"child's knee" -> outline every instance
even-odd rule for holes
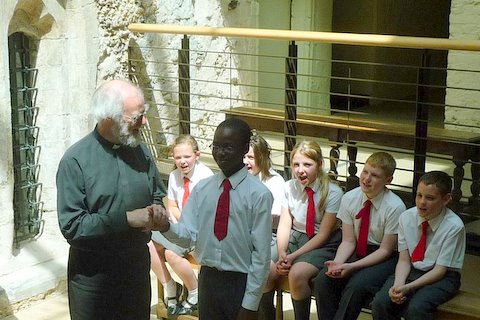
[[[378,292],[374,297],[371,304],[371,308],[372,312],[374,315],[383,314],[384,311],[388,309],[388,307],[392,302],[388,294],[386,294],[383,292]],[[381,318],[376,318],[379,319]]]
[[[166,249],[164,253],[165,257],[168,261],[174,261],[176,259],[180,257],[174,252],[170,250]]]
[[[290,285],[291,284],[294,284],[301,281],[305,281],[305,280],[307,276],[305,271],[301,268],[295,265],[293,265],[289,272],[288,276]]]
[[[433,319],[433,315],[434,307],[433,310],[429,303],[427,302],[416,301],[412,299],[409,303],[409,304],[405,313],[405,318],[408,319],[425,319],[423,320]]]

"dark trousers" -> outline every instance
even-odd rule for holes
[[[441,304],[452,298],[458,291],[461,283],[460,278],[460,273],[453,271],[448,271],[444,278],[434,283],[422,287],[415,291],[410,293],[405,303],[401,304],[397,304],[391,301],[388,292],[394,283],[395,275],[391,276],[386,282],[380,291],[376,295],[372,303],[372,308],[373,318],[381,320],[399,319],[403,316],[407,320],[425,320],[434,319],[434,313],[437,307]],[[420,270],[412,269],[407,279],[407,283],[411,282],[423,275],[425,272]]]
[[[117,255],[107,255],[95,252],[78,250],[74,248],[70,249],[68,268],[68,293],[71,320],[137,320],[150,319],[150,304],[151,300],[150,277],[150,258],[147,246],[146,247],[133,252],[126,252],[119,251]]]
[[[204,320],[235,320],[240,310],[246,288],[247,274],[238,272],[224,271],[220,271],[214,268],[202,266],[199,275],[199,302],[198,300],[199,319]]]
[[[356,320],[361,311],[362,307],[366,306],[376,293],[382,287],[384,283],[394,272],[396,264],[398,260],[398,255],[396,254],[384,262],[355,272],[351,277],[344,279],[331,278],[325,274],[326,268],[320,271],[314,282],[314,294],[316,299],[317,311],[319,319],[326,320],[339,319],[347,319]]]

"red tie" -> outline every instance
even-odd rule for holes
[[[226,237],[227,233],[229,213],[230,199],[230,194],[229,194],[231,187],[230,181],[226,178],[223,182],[223,191],[219,198],[217,207],[215,220],[214,233],[218,240],[222,240]]]
[[[427,232],[428,225],[428,221],[424,221],[423,223],[422,221],[422,233],[419,241],[411,256],[412,263],[413,262],[420,261],[423,261],[425,253],[426,248]]]
[[[189,185],[190,181],[189,178],[185,177],[183,178],[184,188],[184,192],[182,202],[182,210],[190,194]]]
[[[367,200],[364,205],[364,206],[355,217],[357,219],[361,218],[358,241],[357,242],[356,253],[358,257],[364,257],[367,255],[368,233],[369,232],[370,216],[371,201]]]
[[[309,238],[313,237],[315,229],[315,210],[314,195],[314,191],[309,187],[305,187],[305,191],[307,192],[308,198],[307,216],[306,219],[306,233]]]

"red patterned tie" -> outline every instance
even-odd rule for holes
[[[425,253],[426,247],[427,233],[428,225],[428,221],[424,221],[423,223],[422,221],[422,233],[419,241],[411,256],[411,258],[412,262],[423,261]]]
[[[225,179],[223,182],[223,191],[219,199],[217,207],[215,220],[214,233],[218,240],[223,240],[227,234],[229,213],[230,199],[230,193],[231,185],[229,180]]]
[[[307,192],[308,198],[307,216],[306,219],[306,233],[309,238],[313,237],[315,229],[315,210],[314,195],[314,191],[309,187],[305,187],[305,191]]]
[[[370,216],[371,201],[367,200],[364,205],[364,206],[355,217],[357,219],[361,219],[360,224],[358,241],[357,242],[356,253],[358,257],[364,257],[367,255],[368,233],[369,232]]]
[[[182,210],[190,194],[189,186],[190,182],[189,178],[185,177],[183,178],[184,192],[182,202]]]

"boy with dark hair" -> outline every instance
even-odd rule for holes
[[[451,210],[446,207],[450,200],[452,184],[451,179],[446,173],[438,171],[431,171],[422,176],[419,181],[416,197],[416,206],[404,212],[399,219],[398,246],[400,257],[396,267],[395,274],[390,277],[375,297],[372,306],[373,315],[374,319],[400,319],[403,315],[404,319],[433,319],[437,306],[452,298],[457,292],[460,286],[460,271],[463,265],[466,241],[464,224],[460,218]]]
[[[270,259],[271,221],[271,211],[273,196],[266,186],[257,178],[249,174],[243,162],[244,155],[249,151],[250,128],[244,121],[234,118],[230,118],[221,123],[216,129],[211,147],[213,156],[221,171],[213,176],[201,180],[193,190],[188,199],[177,224],[169,224],[167,215],[163,215],[160,222],[160,230],[167,238],[184,247],[195,246],[195,253],[197,260],[202,265],[199,276],[199,295],[198,306],[200,319],[217,320],[255,319],[262,292],[268,274]]]
[[[325,262],[326,268],[325,272],[320,272],[315,280],[314,290],[319,318],[323,320],[338,319],[357,319],[362,307],[369,301],[382,286],[387,278],[393,273],[398,256],[396,252],[397,238],[398,218],[405,209],[403,201],[385,186],[392,181],[396,163],[390,154],[383,152],[375,152],[368,158],[360,175],[360,186],[346,193],[343,197],[336,217],[342,220],[342,241],[333,260]]]

